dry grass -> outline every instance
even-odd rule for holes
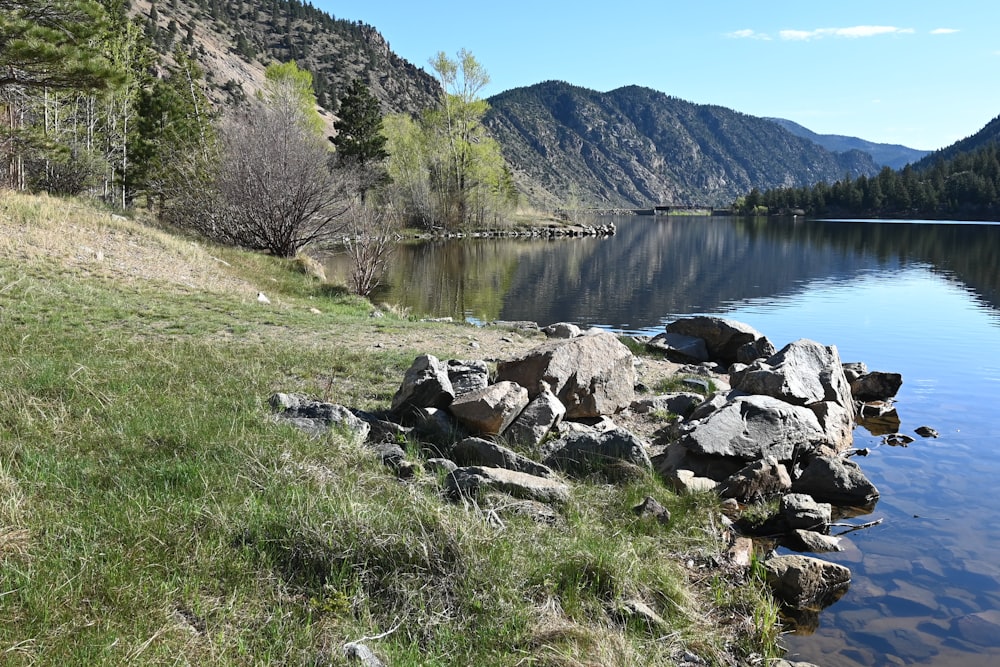
[[[61,265],[66,272],[86,277],[97,277],[127,284],[152,281],[192,290],[232,293],[255,298],[257,290],[251,285],[228,274],[223,264],[199,244],[134,222],[118,215],[106,213],[72,200],[7,192],[0,195],[0,258],[29,263],[41,261]]]

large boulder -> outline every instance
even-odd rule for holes
[[[857,378],[849,385],[854,398],[863,402],[888,400],[896,395],[902,383],[901,375],[897,373],[890,373],[879,371],[873,371]]]
[[[764,361],[759,360],[731,377],[733,388],[747,393],[771,396],[795,405],[806,406],[823,402],[834,402],[850,412],[853,418],[853,401],[850,387],[845,376],[836,346],[825,346],[810,340],[802,339],[789,344]]]
[[[772,590],[776,598],[793,607],[800,608],[805,607],[820,608],[841,594],[850,585],[851,573],[847,567],[807,556],[795,555],[773,556],[764,562],[767,583]]]
[[[749,325],[736,321],[723,318],[706,316],[697,316],[680,319],[667,325],[665,332],[700,338],[705,341],[710,357],[727,365],[738,361],[738,351],[743,345],[754,342],[764,337],[761,333]]]
[[[799,529],[809,531],[825,531],[831,521],[832,509],[830,503],[818,503],[810,495],[798,493],[791,493],[782,497],[779,510],[781,517],[788,529],[793,530]]]
[[[539,444],[550,431],[560,423],[566,412],[566,408],[550,390],[547,383],[543,383],[543,389],[526,407],[503,433],[508,442],[516,446],[527,447],[533,447]]]
[[[569,489],[567,485],[552,479],[539,477],[506,469],[477,466],[459,467],[448,475],[446,485],[447,493],[454,498],[475,497],[488,490],[502,491],[516,498],[547,503],[563,503],[569,499]]]
[[[553,452],[542,462],[546,465],[580,477],[593,473],[604,473],[608,468],[621,463],[631,464],[645,470],[650,470],[652,466],[645,443],[632,433],[624,429],[620,428],[601,433],[572,433],[562,438],[553,445]]]
[[[664,353],[669,360],[679,363],[700,363],[709,361],[710,357],[704,339],[697,337],[674,333],[663,332],[649,340],[646,345],[647,349]]]
[[[541,477],[553,477],[553,471],[549,468],[496,443],[475,437],[469,437],[460,441],[453,446],[449,453],[450,458],[459,466],[481,466],[495,468],[502,468]]]
[[[818,501],[840,506],[867,507],[873,504],[879,497],[879,491],[871,481],[867,479],[857,464],[848,459],[820,456],[812,460],[797,479],[793,481],[792,489],[794,493],[808,494]]]
[[[745,502],[769,497],[786,492],[791,488],[792,482],[786,467],[772,457],[766,457],[757,461],[753,461],[722,483],[722,497],[733,498]]]
[[[449,408],[452,415],[471,432],[486,435],[497,435],[505,430],[529,403],[528,392],[522,385],[508,381],[502,381],[484,388],[471,391],[461,395],[454,399]]]
[[[481,360],[466,361],[462,360],[448,360],[447,365],[447,373],[456,396],[476,390],[485,388],[489,383],[489,371],[486,362]]]
[[[392,411],[398,413],[403,412],[410,408],[444,408],[449,406],[455,397],[455,392],[448,375],[447,365],[432,355],[425,354],[417,357],[406,372],[402,383],[392,401]]]
[[[738,396],[690,428],[678,442],[693,453],[736,458],[746,461],[753,461],[769,456],[781,461],[790,461],[798,449],[811,449],[826,439],[814,413],[807,408],[792,405],[772,397],[755,395],[751,396]]]
[[[541,393],[541,382],[547,382],[566,409],[566,418],[585,418],[614,413],[629,406],[633,399],[636,377],[633,354],[613,334],[602,333],[564,340],[554,339],[542,344],[517,359],[499,362],[497,368],[497,381],[511,381],[527,388],[531,399]]]

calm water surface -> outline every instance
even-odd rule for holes
[[[905,381],[896,401],[903,434],[925,424],[941,432],[938,439],[920,439],[905,448],[886,446],[862,428],[855,431],[856,446],[873,448],[872,455],[859,461],[882,495],[870,519],[883,518],[883,524],[845,537],[846,552],[821,556],[851,567],[854,581],[846,595],[820,615],[819,626],[812,634],[788,636],[789,658],[825,665],[1000,665],[1000,418],[1000,224],[845,221],[800,221],[637,217],[617,220],[619,232],[614,238],[546,241],[476,240],[425,243],[401,248],[385,289],[377,298],[410,306],[417,312],[480,320],[570,321],[628,332],[656,333],[676,317],[695,313],[720,315],[751,323],[779,346],[802,337],[837,346],[844,361],[865,361],[871,369],[901,372]]]

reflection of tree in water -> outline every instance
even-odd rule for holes
[[[460,317],[471,315],[481,319],[534,320],[544,324],[562,320],[635,329],[656,327],[669,315],[696,312],[723,312],[734,303],[795,293],[816,280],[851,280],[864,271],[897,269],[913,264],[928,264],[937,272],[965,283],[992,307],[1000,311],[1000,225],[833,223],[784,220],[680,217],[662,218],[643,217],[618,220],[618,234],[611,238],[544,240],[475,239],[415,244],[396,252],[389,287],[376,294],[376,299],[408,305],[417,312]]]

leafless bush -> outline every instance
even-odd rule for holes
[[[206,209],[187,220],[187,225],[214,239],[251,249],[268,251],[279,256],[291,257],[307,244],[329,242],[344,232],[351,197],[357,188],[350,170],[331,171],[328,166],[330,152],[325,140],[308,127],[301,106],[291,91],[279,90],[265,102],[254,104],[250,109],[234,113],[222,122],[219,158],[211,192],[202,193]]]
[[[379,285],[398,238],[397,231],[398,223],[394,211],[390,205],[376,205],[356,199],[351,206],[347,239],[345,243],[346,249],[351,259],[350,289],[356,294],[367,297]]]

